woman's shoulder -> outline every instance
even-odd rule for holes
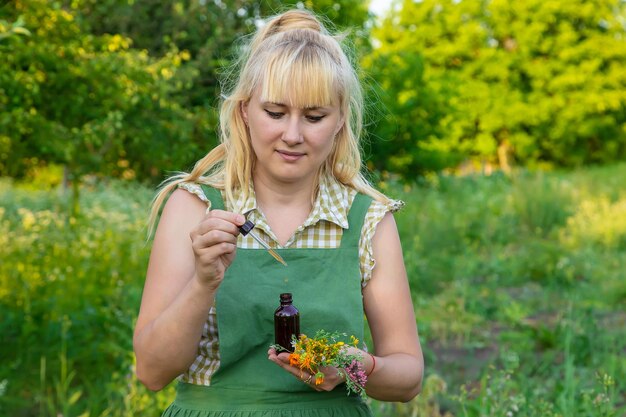
[[[372,196],[373,199],[365,216],[363,227],[361,231],[360,252],[362,279],[362,286],[366,286],[372,276],[374,268],[376,264],[372,242],[378,226],[382,221],[385,216],[389,213],[393,213],[401,209],[404,205],[404,201],[391,199],[385,196],[381,198],[378,196]]]
[[[394,213],[403,208],[405,204],[404,201],[387,198],[386,200],[382,199],[373,198],[365,216],[363,233],[367,240],[372,238],[377,226],[385,216],[388,213]]]
[[[163,206],[158,223],[157,234],[159,229],[164,230],[167,236],[172,235],[177,233],[181,230],[189,231],[202,219],[206,212],[207,204],[198,199],[197,197],[182,189],[176,188],[169,196]]]
[[[202,201],[205,205],[205,207],[212,208],[227,209],[232,211],[232,205],[227,202],[224,189],[219,185],[207,183],[200,178],[199,180],[182,182],[178,184],[178,189],[184,190],[189,194],[195,196],[196,200]]]
[[[194,195],[206,204],[209,200],[204,191],[201,184],[196,182],[183,182],[178,184],[178,188],[186,191]]]

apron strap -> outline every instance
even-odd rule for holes
[[[364,222],[365,216],[373,199],[369,196],[359,193],[357,193],[353,201],[348,214],[348,221],[349,225],[347,229],[343,231],[341,243],[341,247],[358,247],[359,241],[361,236],[361,232]]]
[[[201,184],[201,187],[204,193],[207,198],[211,203],[210,210],[216,209],[220,210],[224,210],[224,204],[222,196],[220,190],[209,186],[205,184]]]

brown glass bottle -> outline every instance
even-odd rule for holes
[[[292,336],[298,337],[300,335],[299,312],[297,308],[292,303],[292,293],[282,293],[280,296],[280,306],[275,311],[274,315],[275,337],[275,344],[279,345],[288,351],[293,353]]]

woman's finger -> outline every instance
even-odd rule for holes
[[[222,230],[218,230],[216,229],[200,235],[196,235],[192,237],[192,245],[193,249],[197,252],[203,249],[208,248],[224,243],[235,245],[237,242],[237,236]]]
[[[232,234],[236,236],[240,233],[238,227],[245,223],[245,218],[243,215],[231,212],[220,210],[212,210],[207,213],[201,222],[197,225],[196,232],[199,234],[204,234],[213,229],[218,229]]]

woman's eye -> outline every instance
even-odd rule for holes
[[[284,113],[278,112],[273,112],[266,109],[265,108],[265,112],[269,115],[268,116],[274,119],[278,119],[282,117]]]
[[[309,115],[305,117],[312,122],[318,122],[322,120],[325,116],[324,115],[318,116]]]

